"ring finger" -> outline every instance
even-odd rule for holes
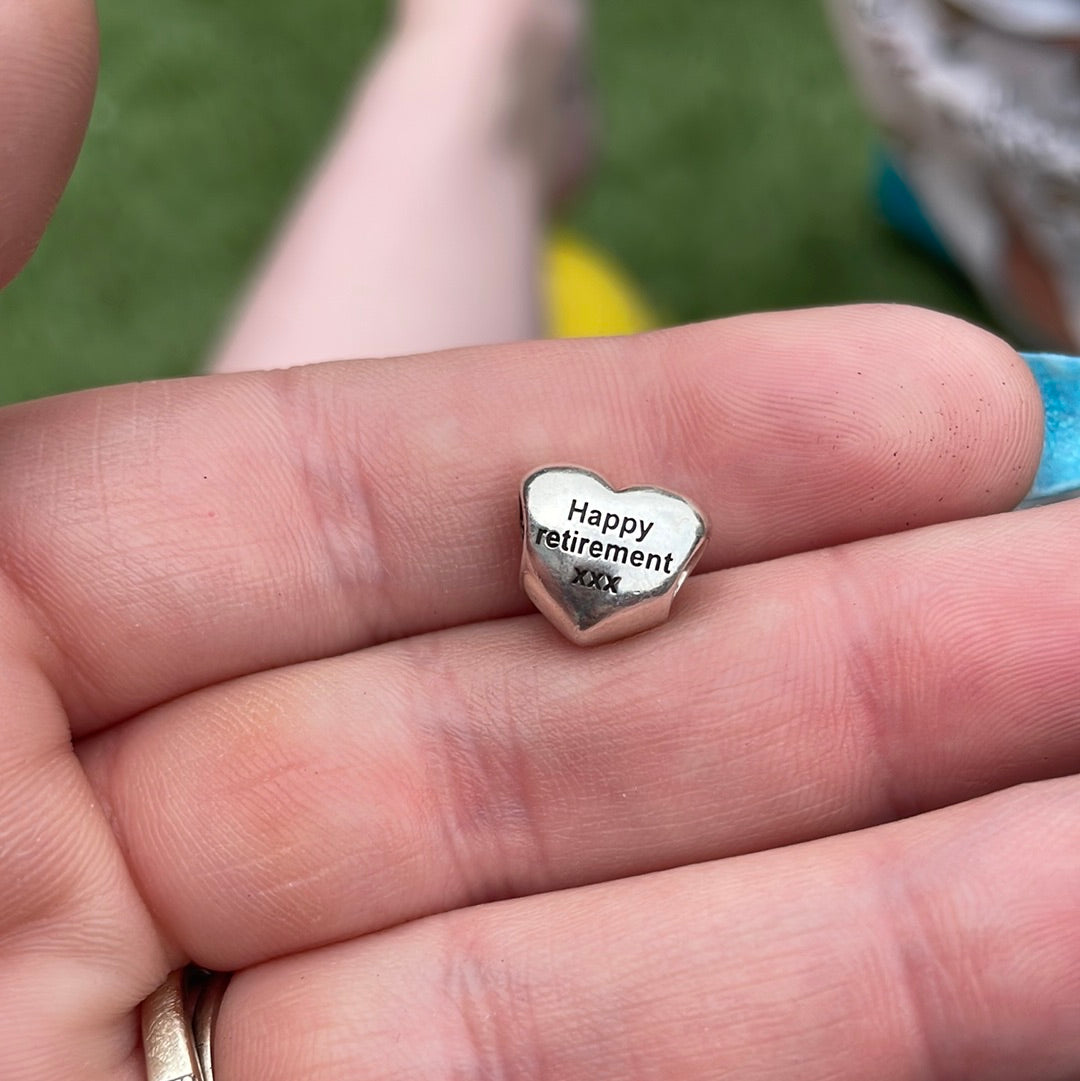
[[[238,976],[226,997],[215,1055],[215,1077],[287,1081],[365,1077],[588,1081],[704,1081],[720,1077],[775,1081],[911,1081],[915,1078],[966,1078],[990,1081],[1064,1081],[1080,1072],[1080,938],[1074,933],[1080,884],[1080,788],[1075,778],[1019,789],[905,822],[773,852],[433,917],[389,932],[267,964]]]

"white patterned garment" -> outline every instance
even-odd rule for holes
[[[838,35],[857,82],[895,160],[944,245],[991,305],[1026,343],[1080,349],[1080,0],[829,0]]]

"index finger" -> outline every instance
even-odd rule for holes
[[[77,732],[86,732],[207,683],[455,624],[513,614],[526,608],[517,580],[519,544],[516,492],[522,474],[548,461],[578,461],[620,486],[649,482],[682,492],[712,516],[715,536],[699,567],[713,569],[1012,506],[1029,487],[1041,449],[1041,407],[1032,379],[1017,355],[994,337],[947,317],[908,309],[858,308],[746,317],[631,339],[515,345],[415,358],[103,390],[14,408],[0,426],[0,550],[7,573],[40,620],[39,661],[57,682]]]

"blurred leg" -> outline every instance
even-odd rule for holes
[[[403,5],[396,34],[348,110],[340,132],[262,268],[213,365],[219,370],[279,367],[349,356],[376,356],[536,337],[542,328],[537,286],[538,252],[544,206],[565,170],[559,156],[567,140],[566,72],[578,55],[580,13],[576,0],[411,0]]]

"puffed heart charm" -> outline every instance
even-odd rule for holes
[[[597,473],[574,466],[548,466],[530,473],[522,482],[520,498],[523,539],[521,578],[524,592],[549,621],[572,642],[583,645],[601,644],[645,631],[666,621],[674,598],[699,558],[708,536],[708,525],[702,513],[685,498],[663,489],[643,486],[614,491]]]

